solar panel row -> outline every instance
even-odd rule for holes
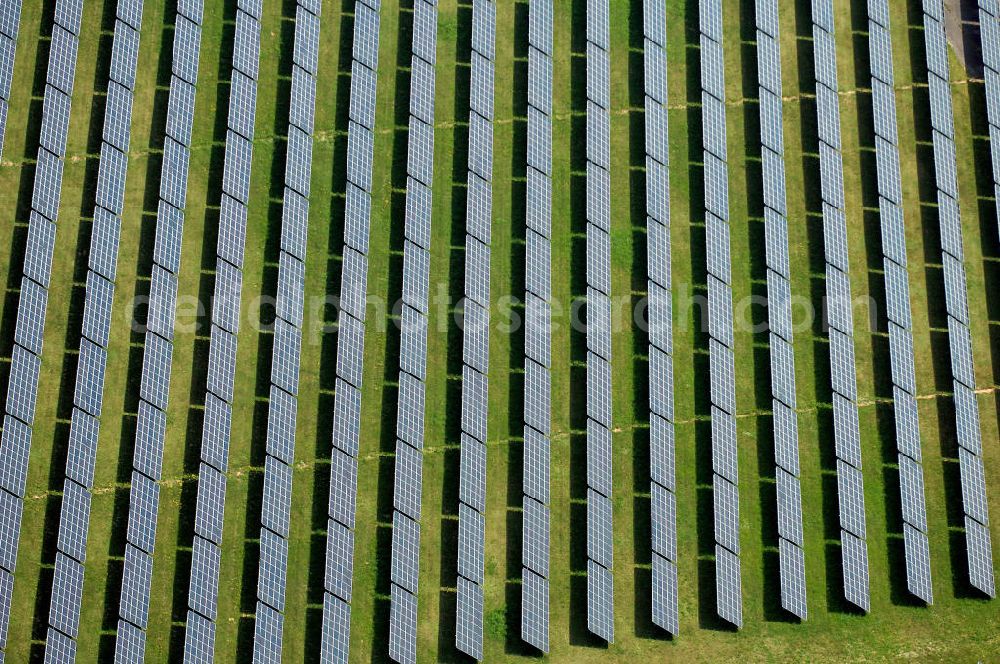
[[[551,390],[550,370],[551,362],[551,188],[552,154],[551,149],[553,0],[529,0],[528,19],[528,86],[526,197],[525,321],[524,434],[522,498],[523,515],[521,639],[544,653],[549,650],[549,489]]]
[[[235,377],[240,294],[242,287],[242,265],[250,181],[260,45],[259,7],[249,0],[241,0],[236,12],[227,133],[223,171],[220,215],[205,400],[206,406],[202,438],[185,636],[184,657],[188,663],[212,658],[222,550],[221,546],[233,387]],[[298,346],[292,338],[282,336],[282,319],[275,320],[275,338],[272,368],[284,366],[297,381]],[[263,533],[261,567],[275,560],[277,553],[265,557]],[[275,581],[274,576],[265,575],[258,590],[259,597],[269,581]],[[257,633],[273,634],[273,630],[260,630],[267,616],[257,624]],[[209,402],[213,410],[209,419]],[[255,650],[259,647],[255,637]]]
[[[985,90],[993,171],[993,178],[996,200],[1000,201],[1000,2],[996,0],[979,0],[980,33],[981,37],[981,50],[984,67]],[[998,237],[1000,237],[1000,203],[996,207],[998,229]]]
[[[404,231],[403,290],[394,500],[389,638],[389,656],[402,664],[416,663],[417,595],[419,572],[420,508],[424,423],[424,401],[427,359],[427,308],[429,284],[427,278],[430,262],[431,197],[433,182],[434,137],[435,60],[437,24],[437,4],[427,0],[416,0],[413,4],[412,56],[411,73],[423,69],[424,75],[411,75],[407,166],[408,178]],[[485,387],[467,367],[463,374],[463,403],[472,400],[477,388],[482,391],[481,404],[485,404]],[[371,151],[362,165],[366,183],[371,177]],[[461,613],[469,615],[467,604]],[[481,592],[476,601],[482,606]],[[469,413],[463,413],[464,424]],[[423,99],[423,105],[413,103]]]
[[[20,20],[21,6],[21,0],[11,0],[3,11],[2,24],[0,24],[0,156],[2,156],[6,126],[14,68],[16,44]]]
[[[159,495],[157,482],[161,479],[174,320],[172,303],[176,292],[176,274],[179,270],[191,131],[194,115],[195,84],[200,50],[202,3],[198,0],[178,3],[166,124],[166,135],[153,257],[150,307],[152,328],[147,324],[135,438],[126,550],[124,561],[115,655],[116,663],[141,662],[144,657]],[[204,428],[214,440],[222,441],[228,438],[228,404],[210,395],[206,400]],[[119,218],[96,209],[93,236],[105,238],[104,244],[117,244],[120,222]],[[81,411],[74,411],[75,421],[71,429],[80,431],[81,449],[96,449],[97,422]],[[109,251],[95,255],[92,246],[91,270],[109,279],[114,279],[115,262]],[[105,142],[120,148],[123,131],[105,123]],[[134,15],[120,2],[119,18],[135,28]],[[225,448],[214,457],[213,466],[218,469],[226,468]],[[109,88],[109,106],[116,87]],[[201,519],[205,516],[200,505]]]
[[[644,0],[644,61],[647,243],[647,317],[649,344],[650,444],[652,582],[651,601],[653,622],[672,635],[679,634],[676,534],[676,498],[675,493],[672,348],[670,208],[667,103],[666,9],[664,0]]]
[[[76,572],[72,575],[58,575],[53,585],[46,644],[47,657],[62,651],[69,661],[74,661],[76,633],[64,630],[67,624],[75,625],[79,619],[80,603],[74,600],[80,590],[70,580],[82,582],[89,529],[90,504],[97,445],[114,287],[114,269],[119,249],[117,232],[100,232],[99,226],[119,226],[126,174],[133,90],[142,6],[141,0],[133,4],[129,17],[134,23],[128,23],[119,16],[116,20],[108,95],[119,103],[106,105],[105,126],[116,125],[117,141],[113,144],[105,138],[101,151],[94,218],[95,231],[92,235],[74,401],[66,463],[64,488],[57,540],[58,556],[65,556]],[[33,320],[44,320],[45,290],[30,281],[31,287],[23,291],[19,317],[25,313]],[[41,353],[41,327],[36,327],[31,337],[37,339],[36,353]],[[69,110],[67,102],[60,132],[65,133]]]
[[[900,488],[903,501],[905,553],[909,592],[929,604],[933,601],[928,555],[929,546],[926,530],[926,513],[922,479],[919,426],[916,416],[913,346],[910,313],[905,231],[903,227],[902,192],[901,188],[891,40],[887,0],[872,0],[868,3],[869,21],[869,42],[876,155],[887,305],[897,441],[900,467]],[[901,472],[904,467],[911,467],[913,472]]]
[[[699,0],[699,14],[701,53],[702,111],[705,193],[705,211],[709,322],[712,443],[716,529],[716,590],[718,615],[738,628],[742,625],[740,565],[738,546],[738,484],[737,462],[731,272],[729,241],[728,183],[722,20],[721,0]],[[731,519],[735,534],[731,541],[722,540],[724,518]]]
[[[316,7],[306,0],[297,4],[293,43],[292,82],[289,104],[288,150],[286,156],[285,187],[275,306],[277,315],[272,363],[261,517],[254,660],[261,662],[281,662],[292,482],[291,465],[294,461],[298,382],[305,283],[305,246],[296,239],[307,235],[316,83],[320,22]],[[227,288],[226,299],[234,303],[229,319],[234,333],[238,317],[239,282]],[[253,126],[252,95],[242,99],[251,109],[235,121],[252,135]],[[220,261],[220,265],[239,276],[228,261]],[[235,106],[230,105],[231,125]]]
[[[806,583],[803,564],[802,515],[800,495],[794,354],[792,332],[786,201],[780,44],[778,40],[778,0],[756,0],[757,44],[763,192],[766,248],[769,330],[774,448],[777,482],[777,513],[779,525],[779,570],[782,608],[804,621],[807,617]]]
[[[587,391],[588,547],[588,629],[609,643],[614,641],[614,617],[612,559],[612,533],[610,501],[611,475],[611,420],[610,387],[611,365],[610,341],[611,329],[610,306],[610,118],[609,114],[610,78],[608,43],[608,0],[587,0],[587,285],[586,309],[587,325]],[[589,518],[599,513],[600,519]]]
[[[969,395],[975,391],[971,330],[969,325],[962,231],[957,185],[954,117],[951,97],[949,53],[944,21],[944,10],[941,0],[924,0],[924,29],[938,204],[938,216],[942,246],[942,262],[944,267],[945,304],[948,317],[949,337],[955,398],[956,424],[964,511],[967,524],[971,519],[983,526],[988,526],[986,489],[983,467],[978,401],[974,398],[959,398],[958,393]],[[966,528],[969,583],[991,598],[996,594],[992,563],[992,549],[988,528]]]
[[[830,366],[833,397],[835,452],[839,463],[849,467],[850,477],[858,479],[857,491],[841,492],[841,551],[845,598],[863,611],[870,609],[868,561],[865,528],[866,519],[862,486],[860,436],[858,415],[851,287],[848,274],[847,235],[840,131],[839,88],[836,66],[835,29],[832,0],[812,0],[817,118],[826,265],[826,308],[830,342]]]
[[[0,589],[0,649],[6,647],[32,429],[36,402],[48,295],[66,144],[80,23],[80,0],[59,0],[56,4],[43,101],[39,147],[20,294],[0,450],[3,461],[0,477]],[[65,616],[60,625],[64,633],[75,637],[79,603],[82,590],[82,564],[78,559],[57,557],[57,568],[53,580],[52,615]],[[0,38],[0,151],[2,146],[21,8],[18,2],[4,8]],[[89,500],[82,496],[77,500],[64,501],[67,522],[79,525],[89,511]],[[68,529],[59,542],[82,556],[81,531]],[[65,653],[72,656],[72,644]]]
[[[361,378],[364,352],[364,334],[368,241],[371,212],[371,171],[380,15],[378,2],[359,1],[355,5],[348,155],[358,155],[356,166],[347,165],[349,174],[353,176],[347,185],[345,208],[345,228],[337,373],[333,422],[333,449],[331,467],[322,639],[321,650],[324,661],[347,663],[349,654],[355,499],[360,427]]]
[[[485,534],[486,437],[488,406],[488,369],[490,326],[490,276],[492,189],[492,140],[496,6],[494,0],[474,0],[472,8],[472,38],[470,85],[470,118],[468,172],[469,191],[476,190],[476,205],[467,204],[465,286],[463,325],[464,375],[462,395],[461,471],[459,485],[458,587],[455,642],[457,649],[479,660],[483,659],[483,593]]]

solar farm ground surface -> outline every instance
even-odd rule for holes
[[[585,291],[585,0],[556,1],[553,123],[553,268],[557,312],[553,342],[551,652],[553,662],[763,659],[838,660],[916,658],[988,661],[1000,652],[1000,603],[975,598],[963,580],[966,577],[920,3],[892,0],[892,27],[935,605],[916,606],[905,593],[889,366],[884,320],[868,318],[867,295],[882,302],[879,237],[864,2],[835,2],[873,607],[869,616],[853,614],[842,601],[828,355],[819,317],[795,333],[809,622],[791,623],[779,607],[768,355],[765,328],[737,329],[738,435],[745,628],[736,634],[715,619],[707,337],[685,303],[704,291],[697,3],[668,0],[681,635],[671,642],[649,620],[646,339],[628,320],[645,289],[641,0],[612,0],[612,295],[619,296],[623,325],[613,333],[616,643],[606,646],[587,635],[585,579],[585,334],[570,329],[568,312]],[[7,657],[11,662],[41,657],[57,530],[115,3],[86,1]],[[335,306],[315,303],[339,291],[353,1],[329,1],[323,10],[284,656],[289,662],[318,658],[335,343]],[[454,661],[461,341],[453,306],[462,296],[470,4],[440,0],[431,292],[448,304],[431,308],[418,654],[422,661]],[[266,2],[240,334],[216,656],[220,662],[250,661],[273,310],[260,297],[274,295],[284,166],[294,2]],[[132,300],[148,291],[175,3],[146,0],[111,343],[80,628],[80,661],[106,660],[112,655],[143,336],[131,328]],[[151,661],[175,660],[182,653],[209,321],[191,315],[211,294],[234,7],[206,7],[180,284],[181,307],[176,337],[147,655]],[[527,2],[498,2],[492,294],[495,303],[490,373],[485,659],[494,662],[533,656],[519,640],[522,337],[502,333],[509,306],[523,292]],[[981,82],[970,81],[952,58],[968,287],[994,543],[1000,542],[1000,263]],[[392,320],[367,327],[351,661],[384,661],[386,658],[398,332]],[[726,2],[725,24],[735,313],[755,323],[766,321],[766,308],[738,304],[765,292],[753,0]],[[818,304],[824,292],[818,167],[813,106],[811,29],[807,0],[780,3],[792,293]],[[0,355],[10,356],[52,17],[38,0],[24,2],[0,187]],[[394,302],[400,293],[411,16],[405,0],[383,0],[369,294]]]

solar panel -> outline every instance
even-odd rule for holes
[[[360,407],[361,397],[360,390],[339,379],[336,385],[334,421],[334,434],[333,439],[334,445],[352,455],[357,455],[360,435]]]
[[[265,457],[263,498],[261,512],[261,522],[264,527],[272,531],[281,537],[287,538],[289,530],[292,483],[292,471],[290,466],[272,456]]]
[[[178,209],[183,209],[186,204],[186,198],[189,157],[188,149],[168,136],[164,141],[163,160],[162,165],[160,195],[161,199]]]
[[[416,596],[397,585],[391,585],[389,651],[390,657],[401,664],[416,664],[416,625],[417,601]]]
[[[66,470],[66,477],[86,487],[92,487],[96,455],[99,426],[98,420],[79,409],[74,408],[71,417],[69,443],[67,451]]]
[[[22,279],[18,306],[14,340],[33,354],[40,355],[42,351],[44,328],[48,291],[30,279]]]
[[[587,588],[588,630],[610,643],[614,640],[613,578],[610,571],[592,560],[588,560],[587,573]]]
[[[483,609],[484,599],[482,587],[459,575],[458,579],[456,621],[456,647],[460,650],[477,659],[482,659],[483,642]]]
[[[331,489],[328,506],[328,513],[331,518],[336,520],[348,527],[354,528],[355,508],[355,500],[357,481],[357,460],[337,449],[331,451],[330,472]]]
[[[350,601],[352,594],[353,557],[354,545],[354,536],[352,531],[345,526],[331,519],[328,523],[325,575],[324,587],[328,592],[345,601]]]
[[[200,50],[201,34],[200,21],[194,21],[190,15],[179,8],[174,27],[174,35],[172,65],[172,73],[183,81],[193,86],[197,84]]]
[[[350,620],[351,610],[349,604],[327,593],[324,597],[322,626],[321,655],[323,661],[342,662],[348,661],[350,634]]]
[[[373,146],[373,137],[371,131],[367,130],[355,123],[350,123],[348,129],[347,181],[366,191],[371,191],[371,170]]]
[[[166,413],[140,399],[136,425],[135,448],[133,459],[133,468],[155,480],[161,479],[163,442],[166,428]],[[77,409],[74,413],[73,427],[78,427],[77,415],[84,419],[80,427],[93,430],[93,449],[96,454],[96,442],[97,420]],[[206,428],[212,412],[211,400],[206,402]]]
[[[522,597],[521,638],[536,648],[544,652],[548,652],[548,631],[549,619],[548,580],[528,569],[523,569],[522,574]]]
[[[135,88],[135,75],[137,66],[140,36],[138,30],[121,21],[117,21],[114,30],[109,79],[114,81],[131,90]]]
[[[147,624],[151,589],[153,560],[151,556],[127,543],[123,568],[120,615],[128,621],[142,629],[146,628]]]
[[[20,496],[24,495],[32,431],[30,427],[8,413],[4,418],[3,424],[2,443],[5,454],[0,457],[0,485],[14,496]],[[18,506],[20,510],[20,502],[16,501]]]
[[[6,406],[7,413],[26,423],[33,423],[36,404],[38,381],[41,363],[41,357],[35,355],[16,344],[13,349]]]
[[[675,495],[657,483],[651,482],[651,542],[653,552],[670,561],[677,561],[676,511],[676,502]]]
[[[969,577],[971,585],[992,598],[995,596],[995,583],[992,565],[992,548],[990,530],[985,526],[966,516],[965,523],[967,542],[967,555],[969,567]]]
[[[118,624],[115,643],[115,661],[130,664],[138,664],[143,661],[146,643],[145,632],[140,628],[125,620],[121,620]]]
[[[379,15],[377,10],[362,2],[357,2],[355,6],[355,27],[353,43],[353,59],[371,70],[377,70],[378,62]]]
[[[420,502],[422,487],[421,479],[422,459],[421,452],[408,444],[402,443],[396,446],[395,474],[394,507],[416,521],[420,520]]]
[[[254,662],[269,662],[275,664],[280,664],[281,660],[283,620],[284,616],[276,610],[266,604],[258,602],[256,613],[254,640]]]
[[[50,220],[55,220],[58,215],[63,167],[63,162],[56,156],[43,148],[38,151],[32,200],[32,210]]]
[[[83,564],[65,555],[61,552],[57,552],[55,558],[55,567],[53,576],[51,601],[49,613],[49,624],[71,638],[76,638],[79,624],[80,607],[83,593],[84,569]]]
[[[71,480],[64,481],[57,545],[60,551],[81,563],[85,562],[91,502],[91,494],[86,488]]]
[[[57,88],[67,95],[72,95],[76,68],[78,44],[78,38],[74,32],[57,23],[52,28],[47,75],[47,83]],[[73,30],[78,30],[79,26],[78,22]]]
[[[45,661],[62,664],[74,662],[76,657],[76,642],[73,637],[67,635],[58,630],[50,628],[47,632],[46,640]]]
[[[216,617],[218,595],[219,573],[221,561],[221,549],[214,544],[200,537],[195,536],[193,542],[188,602],[190,609],[214,621]]]
[[[413,4],[413,32],[412,51],[414,56],[421,58],[431,64],[435,63],[437,23],[437,11],[435,5],[425,0],[415,0]]]
[[[411,116],[409,124],[408,157],[408,172],[413,178],[428,186],[432,183],[433,171],[434,127]],[[424,0],[417,0],[418,4],[422,4]]]
[[[742,627],[741,574],[739,556],[718,544],[716,544],[716,574],[717,596],[717,609],[719,616],[737,627]]]
[[[675,564],[654,553],[652,557],[652,570],[651,574],[652,586],[652,618],[653,622],[673,635],[677,635],[679,631],[678,589],[677,568]]]
[[[6,491],[0,491],[0,525],[0,566],[7,572],[0,574],[0,577],[6,578],[8,571],[12,575],[15,568],[23,507],[22,501],[16,496]]]
[[[195,516],[195,532],[202,537],[217,544],[221,544],[222,540],[226,483],[226,476],[209,464],[200,463]]]
[[[149,478],[133,470],[131,477],[131,486],[127,538],[129,542],[147,553],[152,554],[155,540],[155,531],[159,500],[159,485]]]
[[[201,615],[194,611],[188,610],[187,615],[187,622],[185,632],[184,661],[205,663],[212,662],[214,657],[215,625],[214,621]]]
[[[64,155],[70,117],[71,97],[54,87],[47,86],[45,90],[42,108],[42,121],[40,131],[39,144],[54,155]]]
[[[285,580],[288,564],[288,541],[283,537],[263,527],[260,534],[260,562],[257,593],[259,600],[278,611],[283,611],[285,602]]]
[[[233,69],[239,71],[256,80],[259,72],[260,36],[260,25],[258,20],[244,11],[236,11],[236,26],[234,39],[233,62]]]
[[[484,578],[484,561],[485,519],[483,514],[468,506],[463,503],[459,503],[458,546],[458,575],[478,585],[482,585]]]
[[[232,334],[213,324],[210,335],[209,358],[207,377],[207,390],[227,402],[231,402],[233,397],[233,387],[236,365],[236,337]]]

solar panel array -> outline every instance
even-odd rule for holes
[[[16,44],[19,28],[21,8],[21,0],[9,0],[0,17],[0,156],[2,156],[14,68]]]
[[[551,243],[552,110],[553,0],[529,0],[528,17],[529,25],[527,101],[526,227],[525,286],[525,358],[523,418],[524,424],[522,496],[523,515],[521,639],[545,653],[549,649],[550,453],[551,419]]]
[[[995,197],[998,228],[998,237],[1000,237],[1000,2],[996,0],[979,0],[981,47],[984,69],[986,103],[989,127]]]
[[[76,68],[82,0],[58,0],[56,4],[42,109],[40,146],[38,150],[22,277],[2,435],[0,439],[0,588],[12,589],[18,549],[42,351],[49,283],[59,207],[73,84]],[[53,605],[61,599],[78,605],[82,583],[75,585],[76,577],[82,577],[82,563],[68,558],[64,565],[58,565],[55,574],[60,595],[53,598]],[[0,650],[6,649],[12,592],[0,593]],[[68,620],[64,631],[75,633],[75,626]]]
[[[668,87],[666,41],[666,10],[664,0],[644,0],[645,119],[647,259],[647,310],[649,345],[650,443],[652,583],[651,600],[653,622],[674,636],[679,633],[677,558],[675,459],[672,309],[668,119]]]
[[[165,437],[171,361],[173,348],[174,308],[180,264],[184,217],[198,66],[201,41],[202,1],[179,3],[175,21],[172,65],[151,275],[150,292],[132,467],[128,523],[121,589],[115,658],[117,664],[142,661],[144,656],[153,567],[153,558]],[[120,228],[116,224],[103,231],[117,237]]]
[[[357,473],[360,430],[361,379],[364,356],[365,304],[371,201],[371,187],[380,15],[380,3],[376,0],[357,0],[354,10],[354,24],[351,101],[349,114],[348,155],[359,155],[355,167],[349,163],[346,189],[343,260],[341,285],[340,332],[338,342],[329,503],[321,653],[324,662],[347,662],[349,653]]]
[[[211,661],[213,657],[226,489],[234,381],[235,377],[243,261],[251,171],[260,48],[259,4],[251,0],[238,0],[236,9],[228,120],[224,159],[215,278],[206,385],[204,420],[200,458],[184,650],[185,663]],[[271,367],[282,367],[289,375],[286,391],[292,392],[297,375],[299,346],[293,333],[280,317],[274,322],[274,353]],[[265,551],[266,534],[261,533],[261,565],[270,553],[280,555],[281,541],[274,541],[271,551]],[[257,635],[266,619],[258,602]],[[298,165],[289,149],[289,172]],[[255,636],[255,656],[260,652],[260,639]],[[289,497],[291,478],[286,478]],[[273,644],[265,652],[275,652]]]
[[[494,0],[474,0],[472,8],[469,138],[466,223],[465,290],[463,305],[463,359],[459,526],[457,562],[458,576],[456,626],[456,648],[480,661],[483,657],[483,634],[486,474],[488,409],[488,373],[490,326],[490,280],[494,90],[494,74],[496,7]]]
[[[46,647],[46,660],[75,661],[75,646],[82,599],[81,586],[84,575],[94,471],[102,406],[115,280],[115,270],[119,249],[118,233],[107,230],[120,228],[128,161],[127,159],[143,0],[119,3],[115,24],[104,123],[105,129],[101,147],[86,287],[82,332],[80,343],[57,542],[57,557],[64,558],[63,564],[55,566]]]
[[[848,601],[865,611],[870,609],[869,574],[857,394],[851,287],[849,276],[848,245],[840,129],[839,90],[837,70],[834,9],[832,0],[813,0],[812,9],[817,118],[826,268],[826,311],[829,339],[835,449],[839,490],[842,570],[844,579],[844,596]]]
[[[699,0],[704,175],[705,183],[705,230],[707,249],[712,441],[716,559],[717,614],[737,627],[742,626],[742,611],[739,532],[738,475],[736,431],[731,269],[729,242],[728,170],[726,137],[725,91],[721,0]]]
[[[610,274],[610,126],[609,8],[608,0],[588,0],[587,8],[587,276],[586,318],[587,322],[587,546],[588,564],[587,587],[588,629],[609,643],[614,641],[613,564],[612,488],[611,323]]]
[[[408,145],[406,211],[404,232],[403,291],[401,314],[401,338],[396,443],[393,525],[392,536],[389,653],[392,659],[403,664],[416,663],[417,601],[419,571],[421,502],[427,355],[427,334],[434,143],[434,115],[437,12],[436,0],[414,0]],[[463,392],[474,378],[466,377]]]
[[[289,111],[288,142],[285,170],[284,202],[277,278],[275,339],[271,370],[261,520],[254,655],[254,662],[281,662],[291,511],[292,467],[294,459],[299,371],[305,286],[305,258],[308,232],[309,188],[311,173],[320,23],[320,3],[299,0],[296,10]]]
[[[915,394],[915,377],[901,180],[900,175],[891,38],[887,0],[870,0],[868,5],[869,21],[869,41],[882,243],[895,413],[896,440],[899,458],[905,553],[909,592],[929,604],[933,599],[931,581],[919,427]]]
[[[779,545],[779,570],[782,608],[803,620],[807,618],[807,605],[799,466],[796,388],[788,247],[788,222],[786,214],[786,189],[783,138],[783,112],[778,0],[756,0],[756,23],[759,105],[767,280],[772,403]]]
[[[956,419],[970,584],[990,597],[995,597],[995,584],[992,566],[992,548],[989,524],[978,405],[976,394],[972,343],[964,262],[963,234],[958,194],[954,117],[951,98],[949,49],[944,20],[944,7],[941,0],[923,0],[925,50],[927,63],[939,222],[944,270],[945,302],[947,312]]]

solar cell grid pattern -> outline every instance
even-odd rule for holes
[[[900,474],[903,519],[907,534],[904,542],[908,588],[910,593],[929,604],[933,601],[930,568],[920,562],[929,559],[929,543],[926,531],[926,511],[922,477],[919,425],[916,416],[913,349],[903,216],[891,40],[887,0],[871,0],[868,4],[870,61],[879,199],[889,334],[894,395],[896,439],[900,466],[909,465],[914,472]]]
[[[283,231],[279,259],[275,308],[285,334],[291,339],[290,358],[280,351],[277,342],[272,358],[270,397],[268,405],[268,442],[264,470],[264,490],[261,507],[261,553],[258,572],[256,627],[254,635],[254,660],[258,662],[280,661],[281,653],[291,498],[291,465],[294,461],[299,354],[304,296],[305,252],[297,250],[294,238],[307,235],[309,202],[300,192],[305,188],[307,194],[312,167],[312,150],[315,103],[317,49],[320,19],[310,10],[308,2],[298,2],[296,14],[291,75],[294,81],[289,98],[289,137],[296,135],[300,149],[287,151],[284,198],[301,197],[300,205],[288,205],[283,209],[282,226],[294,227]],[[231,301],[238,302],[239,285],[235,284],[228,296]],[[253,127],[252,107],[244,126]],[[243,105],[250,105],[254,98],[244,98]]]
[[[494,55],[496,7],[494,0],[474,0],[472,9],[471,58],[474,64],[470,71],[470,118],[468,174],[469,191],[476,191],[480,205],[467,207],[466,232],[465,289],[463,325],[464,373],[476,378],[463,382],[461,456],[484,461],[461,464],[460,489],[457,602],[455,643],[459,650],[478,660],[483,659],[483,609],[484,551],[485,547],[486,437],[488,414],[488,370],[490,326],[490,256],[492,196],[492,146]],[[464,389],[477,384],[483,389]],[[482,127],[483,131],[471,131],[474,126]]]
[[[840,131],[839,88],[836,65],[835,26],[832,0],[813,0],[813,22],[817,123],[820,152],[821,193],[823,201],[824,251],[826,267],[826,306],[830,343],[830,366],[833,397],[835,450],[839,469],[843,463],[858,480],[858,491],[839,494],[844,598],[861,609],[868,612],[870,603],[865,507],[862,486],[860,434],[858,414],[852,304],[847,247],[847,231]]]
[[[598,313],[610,310],[610,256],[602,247],[609,247],[610,187],[610,147],[607,139],[610,130],[609,101],[610,76],[608,44],[608,0],[588,0],[587,7],[587,245],[587,298],[586,302],[587,332],[587,452],[588,486],[597,493],[588,498],[588,513],[596,496],[609,501],[611,482],[611,421],[610,384],[603,384],[611,373],[610,333],[611,319]],[[597,565],[599,579],[588,579],[588,627],[591,632],[610,643],[614,641],[614,617],[612,559],[601,552],[611,551],[611,514],[608,510],[606,528],[598,531],[588,518],[588,578]]]
[[[321,653],[325,662],[347,662],[349,657],[352,577],[354,548],[353,536],[360,427],[361,373],[363,368],[365,311],[364,301],[351,305],[366,293],[366,278],[368,267],[368,241],[371,207],[371,172],[380,16],[380,3],[358,0],[354,7],[354,21],[349,141],[348,153],[363,153],[362,161],[369,169],[347,183],[344,232],[344,253],[339,320],[337,375],[333,421],[333,451],[330,485]]]
[[[216,257],[215,286],[209,347],[206,403],[211,397],[231,405],[236,367],[236,329],[229,330],[219,324],[225,319],[224,308],[232,308],[231,318],[238,323],[247,204],[252,155],[253,119],[244,120],[238,112],[229,114],[221,197],[224,205],[231,205],[236,217],[233,242],[220,231]],[[194,561],[191,569],[184,651],[184,662],[210,661],[214,652],[214,622],[216,617],[220,561],[223,553],[220,544],[226,490],[225,483],[207,482],[208,477],[224,477],[228,464],[215,465],[228,458],[229,435],[218,437],[203,427],[199,480],[197,486],[197,503],[206,505],[204,513],[219,525],[215,530],[196,520],[194,531]],[[257,84],[256,79],[260,50],[260,22],[243,1],[236,10],[231,81],[246,75],[243,84],[230,86],[229,109],[248,109],[251,116],[256,105]],[[228,433],[232,409],[225,409],[217,421]],[[199,553],[212,564],[198,568]],[[250,132],[250,137],[238,133],[237,129]],[[255,654],[258,641],[255,636]],[[278,319],[275,324],[277,338]]]
[[[0,540],[3,550],[0,559],[0,587],[12,589],[20,537],[20,526],[41,359],[49,280],[51,274],[55,224],[57,220],[68,127],[67,119],[71,104],[72,82],[75,76],[80,17],[71,0],[58,0],[55,4],[54,22],[45,83],[38,154],[21,285],[20,307],[15,325],[10,374],[0,450],[5,468],[0,489]],[[59,626],[70,637],[62,640],[64,656],[71,657],[82,589],[82,564],[63,555],[66,564],[58,566],[54,580],[50,615],[60,619]],[[0,151],[2,146],[11,81],[17,30],[10,28],[0,33],[0,133]],[[0,648],[6,647],[13,592],[0,593]],[[20,3],[4,10],[12,27],[19,23]]]
[[[673,635],[680,633],[677,579],[675,474],[674,470],[673,359],[671,304],[671,258],[669,202],[668,113],[666,9],[664,0],[644,0],[644,61],[646,182],[647,272],[647,320],[649,341],[650,457],[651,499],[650,503],[652,563],[651,601],[653,622]]]
[[[117,233],[92,233],[79,360],[65,471],[65,480],[57,546],[59,553],[81,564],[79,570],[81,585],[89,531],[89,510],[100,423],[100,411],[107,360],[108,331],[111,323],[111,304],[116,286],[102,275],[102,267],[116,264],[119,250]],[[116,123],[121,126],[121,140],[114,145],[105,138],[101,146],[94,218],[118,227],[123,203],[133,95],[142,7],[141,0],[133,4],[134,13],[128,17],[135,26],[118,16],[115,22],[112,53],[123,52],[122,42],[131,46],[116,64],[113,55],[109,96],[116,95],[121,99],[125,112],[110,104],[106,107],[104,121],[106,126]],[[78,600],[51,603],[46,643],[46,658],[75,662],[75,634],[61,631],[67,620],[78,622],[81,608]],[[67,129],[64,122],[60,132],[64,134]],[[73,646],[67,650],[67,639]]]
[[[715,510],[717,614],[737,627],[742,626],[741,578],[739,552],[725,547],[735,545],[732,541],[724,542],[720,535],[723,531],[720,519],[725,515],[734,520],[737,534],[739,521],[736,430],[731,272],[729,242],[728,178],[722,22],[722,6],[720,0],[700,0],[699,5],[702,80],[702,108],[705,193],[705,212],[710,350],[713,477],[716,488],[726,489],[714,491]]]
[[[119,663],[141,661],[145,651],[148,612],[132,610],[134,606],[149,606],[158,502],[156,484],[161,478],[166,426],[166,416],[174,318],[169,310],[158,329],[146,328],[145,349],[140,382],[140,396],[133,454],[126,555],[123,564],[120,607],[114,660]],[[172,275],[179,271],[190,143],[194,114],[195,85],[200,54],[202,2],[196,0],[178,4],[173,45],[164,152],[151,274]],[[117,238],[119,221],[106,215],[95,218],[95,226],[103,218],[108,234]],[[215,412],[211,398],[206,404],[206,429],[217,431]],[[172,301],[176,295],[176,279],[163,279],[169,290],[167,300]]]
[[[11,0],[5,10],[5,25],[0,26],[0,156],[2,156],[13,74],[14,69],[16,45],[20,20],[21,6],[21,0]]]
[[[1000,202],[1000,0],[978,0],[979,9],[981,48],[984,70],[986,101],[989,129],[995,199]],[[997,217],[997,238],[1000,239],[1000,204],[994,206]]]
[[[778,34],[778,0],[756,0],[757,49],[761,143],[765,236],[776,239],[766,243],[769,329],[773,423],[777,485],[777,513],[779,525],[779,567],[782,608],[803,620],[808,617],[804,566],[795,563],[803,558],[802,517],[799,483],[797,405],[793,342],[791,324],[790,278],[788,253],[783,128],[781,56]]]
[[[404,226],[403,297],[398,405],[392,551],[391,558],[391,582],[389,656],[401,664],[412,664],[416,661],[417,595],[419,572],[420,504],[424,426],[424,402],[427,359],[427,303],[429,286],[426,279],[412,277],[428,270],[430,259],[431,197],[433,181],[435,75],[432,66],[424,77],[411,76],[407,174],[407,213]],[[426,0],[414,0],[411,71],[434,63],[437,40],[437,5]],[[431,107],[429,119],[417,116],[412,101],[418,97],[428,100]],[[465,392],[471,381],[465,380],[463,384],[463,401],[467,400]],[[412,464],[400,464],[403,459],[412,459]]]
[[[938,205],[938,219],[942,244],[942,263],[944,267],[945,306],[947,310],[954,392],[972,395],[976,388],[972,366],[973,356],[964,264],[963,234],[958,195],[954,116],[952,107],[949,47],[945,31],[943,3],[939,0],[923,0],[923,17]],[[988,526],[986,487],[984,478],[978,400],[973,397],[954,399],[963,501],[966,522],[973,520],[984,526]],[[990,597],[995,597],[995,582],[992,570],[992,548],[988,527],[979,529],[974,527],[965,529],[970,585]],[[979,533],[986,533],[985,539],[979,537]]]
[[[525,324],[524,450],[523,454],[522,505],[525,517],[523,521],[521,639],[544,653],[549,650],[549,481],[551,402],[551,238],[551,184],[552,156],[551,149],[553,0],[528,0],[528,96],[526,186]]]

